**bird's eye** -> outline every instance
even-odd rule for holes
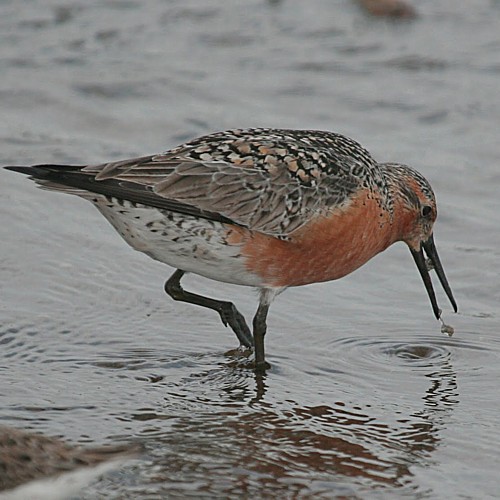
[[[421,213],[423,217],[429,217],[432,212],[432,207],[427,205],[424,205],[421,209]]]

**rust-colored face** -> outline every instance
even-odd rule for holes
[[[440,319],[441,311],[438,305],[429,272],[429,266],[435,270],[440,282],[456,313],[458,309],[436,249],[433,236],[433,226],[437,216],[437,209],[434,195],[430,187],[423,186],[421,180],[412,180],[408,183],[412,192],[405,197],[406,211],[406,220],[404,236],[404,240],[408,245],[424,283],[436,318]]]

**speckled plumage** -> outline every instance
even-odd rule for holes
[[[140,450],[139,445],[124,445],[101,447],[79,447],[70,445],[58,439],[5,426],[0,426],[0,497],[2,497],[2,491],[9,490],[27,482],[47,478],[55,477],[79,469],[92,468],[102,464],[114,462],[127,459],[137,455]],[[57,492],[53,491],[51,498],[58,497]],[[100,469],[101,474],[106,469]],[[93,473],[87,477],[92,478]],[[18,498],[29,498],[26,496]]]
[[[379,199],[385,208],[389,208],[388,187],[378,165],[360,144],[342,135],[329,132],[313,131],[265,129],[238,129],[213,134],[196,139],[165,153],[122,162],[86,167],[82,172],[94,175],[98,181],[111,180],[124,181],[146,186],[160,198],[187,204],[210,213],[214,212],[251,229],[275,236],[285,237],[306,223],[309,218],[345,204],[358,190],[365,189],[380,193]]]
[[[439,278],[456,310],[456,306],[441,266],[432,238],[432,227],[437,215],[435,196],[427,180],[411,167],[394,163],[378,163],[359,143],[340,134],[321,131],[254,128],[230,130],[200,137],[161,154],[105,164],[82,166],[41,165],[9,168],[30,175],[44,187],[79,195],[91,201],[132,247],[178,269],[166,284],[166,292],[175,299],[200,305],[217,311],[225,325],[230,325],[243,345],[251,347],[255,341],[257,365],[264,365],[263,340],[267,311],[273,298],[286,287],[337,279],[349,274],[396,241],[405,241],[413,254],[429,294],[436,317],[440,314],[423,256],[423,247],[435,264]],[[184,272],[192,272],[215,280],[257,287],[261,290],[260,306],[254,319],[253,339],[243,318],[232,303],[201,297],[183,290],[179,282]]]

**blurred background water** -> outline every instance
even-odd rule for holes
[[[225,354],[236,340],[212,312],[169,300],[162,287],[172,270],[130,249],[90,204],[77,198],[38,190],[23,176],[0,170],[0,421],[4,424],[34,430],[82,444],[104,444],[132,440],[144,442],[147,452],[140,461],[108,476],[83,493],[80,498],[238,497],[393,498],[495,498],[499,489],[499,364],[500,234],[499,228],[500,2],[496,0],[414,0],[417,18],[401,20],[373,16],[352,0],[234,0],[230,2],[211,0],[13,1],[0,1],[0,164],[95,163],[164,151],[197,135],[233,127],[258,126],[325,129],[346,134],[361,142],[379,160],[412,164],[430,180],[438,197],[439,218],[435,231],[438,248],[461,311],[453,315],[442,292],[438,293],[446,322],[455,326],[455,336],[446,338],[433,317],[420,277],[405,246],[396,245],[344,280],[288,290],[272,305],[266,346],[272,369],[260,380]],[[258,303],[254,291],[188,276],[185,288],[233,301],[249,317]]]

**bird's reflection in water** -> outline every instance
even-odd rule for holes
[[[206,371],[195,376],[197,383],[217,386],[222,399],[218,403],[205,401],[204,409],[198,404],[196,411],[188,409],[172,419],[168,429],[150,422],[153,427],[145,431],[154,436],[150,481],[164,494],[182,494],[189,486],[195,494],[215,495],[266,494],[270,495],[289,494],[324,496],[357,494],[362,491],[389,487],[413,491],[418,487],[412,484],[412,466],[429,464],[440,441],[440,433],[448,413],[458,401],[456,377],[449,360],[442,360],[423,373],[431,383],[421,399],[421,408],[396,415],[376,409],[369,404],[359,406],[338,401],[328,405],[304,406],[290,399],[277,402],[268,385],[270,378],[233,367]],[[167,406],[172,405],[171,394]],[[183,380],[181,386],[190,386]]]

